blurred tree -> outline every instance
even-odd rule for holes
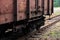
[[[60,7],[60,0],[54,0],[54,7]]]

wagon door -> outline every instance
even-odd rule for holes
[[[48,12],[48,0],[44,0],[44,14],[47,14]]]
[[[26,19],[26,12],[25,14],[26,10],[26,1],[28,0],[17,0],[17,21]]]
[[[8,23],[13,21],[13,0],[0,0],[0,24]]]
[[[29,18],[31,18],[35,16],[35,0],[30,0],[29,5],[30,5],[29,9],[30,7]]]
[[[49,0],[49,10],[50,16],[53,12],[53,0]]]
[[[40,9],[41,5],[41,0],[30,0],[30,4],[29,2],[30,7],[30,11],[29,18],[32,18],[37,17],[42,15],[41,10],[43,9]]]
[[[39,0],[39,4],[38,2],[39,6],[40,7],[38,7],[40,11],[40,14],[43,15],[44,13],[44,0]]]

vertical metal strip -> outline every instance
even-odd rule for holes
[[[53,14],[53,0],[52,1],[52,10],[51,8]]]
[[[35,2],[36,14],[38,13],[38,0],[35,0]]]
[[[30,2],[31,1],[27,0],[26,3],[26,12],[27,16],[26,14],[27,20],[28,21],[29,20],[30,8],[30,4],[29,6]]]
[[[42,6],[41,4],[42,8],[42,16],[44,13],[44,0],[42,0]]]
[[[17,27],[15,26],[17,21],[17,0],[13,0],[13,17],[14,15],[13,20],[14,20],[13,29],[14,33],[16,30],[15,28]]]
[[[50,15],[49,10],[49,2],[50,4],[49,0],[47,2],[48,6],[47,4],[47,15]]]
[[[45,15],[48,15],[48,0],[47,1],[47,14]]]
[[[15,23],[17,20],[17,0],[13,0],[13,7],[14,19],[13,19]]]

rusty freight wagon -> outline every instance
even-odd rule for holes
[[[8,29],[12,29],[13,33],[15,30],[15,32],[19,31],[17,32],[23,33],[23,34],[28,32],[32,29],[36,29],[34,28],[38,29],[40,26],[44,25],[44,21],[45,23],[44,18],[46,18],[42,15],[51,15],[53,11],[53,0],[0,0],[0,34],[5,34],[5,31]]]

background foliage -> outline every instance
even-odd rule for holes
[[[60,7],[60,0],[54,0],[54,7]]]

